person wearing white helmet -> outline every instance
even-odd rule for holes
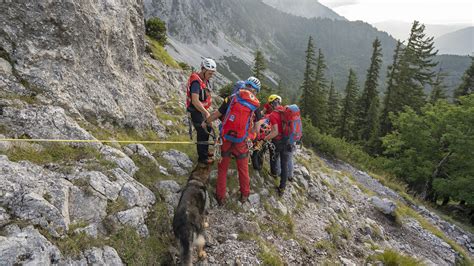
[[[200,72],[193,72],[188,80],[187,89],[187,97],[186,102],[187,110],[191,116],[191,120],[197,132],[197,142],[207,142],[209,139],[210,126],[206,130],[201,125],[204,120],[210,116],[209,109],[211,107],[212,101],[210,86],[209,81],[217,70],[216,63],[213,59],[208,58],[204,58],[201,63],[201,68]],[[208,156],[209,146],[205,144],[197,144],[198,161],[202,163],[212,163]]]

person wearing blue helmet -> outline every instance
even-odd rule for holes
[[[233,140],[223,133],[223,141],[221,147],[221,152],[222,158],[218,166],[218,175],[216,187],[216,198],[219,205],[224,205],[226,198],[226,184],[227,172],[232,154],[236,159],[241,194],[240,201],[242,204],[247,202],[250,192],[250,180],[248,166],[248,161],[249,151],[247,143],[248,135],[258,131],[261,123],[252,123],[248,133],[240,140]],[[242,120],[253,119],[257,121],[261,120],[261,113],[258,108],[259,102],[255,95],[261,90],[261,83],[256,77],[249,77],[245,82],[243,87],[235,93],[225,98],[221,106],[202,123],[202,127],[208,126],[213,121],[219,118],[224,118],[223,122],[222,131],[225,132],[226,117],[229,121],[234,121],[235,118],[228,118],[234,115],[226,116],[233,111],[232,107],[237,105],[235,98],[247,94],[250,100],[256,102],[256,108],[252,112],[248,118]],[[241,127],[243,129],[247,130],[247,127]]]
[[[257,93],[259,93],[261,88],[261,84],[260,80],[255,77],[251,76],[245,82],[245,86],[246,84],[247,89],[255,89]]]

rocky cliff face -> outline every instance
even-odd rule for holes
[[[142,0],[110,1],[91,2],[83,1],[37,1],[33,2],[17,1],[5,1],[0,8],[0,48],[4,73],[1,85],[4,97],[11,94],[28,96],[35,103],[62,107],[69,115],[90,120],[95,120],[100,124],[113,124],[124,126],[143,128],[157,127],[159,123],[154,115],[154,107],[144,85],[143,66],[143,56],[145,45],[143,37],[144,32]]]
[[[184,93],[181,86],[187,77],[183,71],[169,68],[145,54],[143,2],[130,0],[89,2],[85,1],[4,1],[0,7],[0,138],[14,137],[58,139],[77,139],[114,138],[117,131],[150,132],[155,137],[167,137],[169,133],[177,134],[176,130],[168,132],[163,125],[167,120],[156,117],[165,114],[165,110],[157,110],[157,105],[174,100],[175,108],[184,110]],[[150,235],[145,221],[156,200],[155,193],[133,178],[139,169],[131,157],[139,157],[144,155],[137,146],[104,145],[100,143],[82,144],[18,143],[0,142],[0,264],[62,264],[81,265],[88,264],[121,265],[122,260],[116,250],[103,241],[100,247],[74,248],[74,256],[63,249],[69,238],[85,236],[102,241],[117,230],[128,228],[143,237]],[[156,163],[156,167],[166,172],[166,168]]]

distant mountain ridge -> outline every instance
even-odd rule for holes
[[[442,54],[470,55],[473,56],[474,54],[474,25],[473,27],[469,27],[453,32],[443,35],[435,39],[435,45],[438,50],[439,48],[439,53]]]
[[[384,21],[375,23],[370,23],[378,29],[386,32],[392,36],[397,39],[404,40],[408,39],[411,26],[413,22],[406,22],[393,20]],[[425,32],[428,36],[432,36],[437,38],[445,34],[459,30],[469,26],[468,24],[452,24],[448,25],[434,24],[427,24],[419,21],[424,24],[426,28]]]
[[[261,0],[266,4],[279,10],[283,12],[307,18],[326,18],[340,20],[346,20],[345,18],[337,14],[336,12],[320,3],[316,0],[297,0],[299,1],[291,0]]]
[[[391,63],[396,40],[384,32],[379,31],[368,23],[358,21],[354,22],[324,18],[315,18],[309,19],[285,13],[270,7],[261,1],[247,0],[225,0],[221,1],[191,0],[174,1],[144,0],[146,18],[157,16],[167,22],[170,44],[170,53],[179,60],[197,66],[202,56],[209,56],[218,60],[219,72],[229,79],[244,78],[251,73],[255,49],[261,49],[268,62],[268,75],[270,79],[283,81],[283,85],[295,91],[300,86],[303,77],[305,52],[309,35],[315,39],[317,49],[322,48],[328,67],[326,77],[329,81],[334,78],[336,88],[341,91],[347,82],[347,73],[351,67],[359,77],[359,85],[362,86],[369,63],[373,40],[377,37],[382,43],[383,62],[379,80],[380,90],[384,90],[387,65]],[[454,64],[456,69],[444,69],[457,77],[468,67],[470,60],[461,60],[460,64]],[[459,82],[451,80],[450,85]]]

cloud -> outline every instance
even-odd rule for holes
[[[319,0],[320,3],[331,8],[335,8],[343,6],[354,5],[359,3],[361,1],[357,0]]]

